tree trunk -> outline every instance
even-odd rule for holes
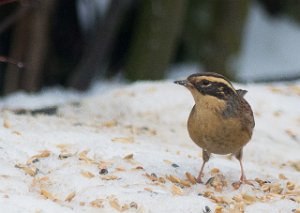
[[[203,0],[205,1],[192,0],[189,5],[188,14],[184,38],[185,42],[185,49],[191,58],[195,59],[205,66],[206,71],[218,72],[231,78],[234,78],[234,73],[231,66],[232,59],[238,54],[240,49],[245,21],[247,16],[250,4],[250,0],[240,0],[242,1],[230,0],[225,1],[219,0]]]
[[[179,33],[181,32],[187,0],[175,0],[171,1],[159,0],[142,0],[141,5],[140,13],[138,16],[134,34],[130,49],[129,48],[128,58],[125,67],[125,75],[129,80],[152,79],[160,79],[164,77],[164,73],[168,66],[171,59],[174,54]]]
[[[95,74],[98,70],[103,69],[104,65],[108,65],[105,63],[105,59],[108,59],[110,55],[112,50],[111,50],[118,32],[120,24],[125,13],[131,4],[132,0],[111,0],[109,8],[101,25],[96,32],[96,36],[95,40],[90,41],[88,45],[85,50],[84,54],[81,60],[75,69],[74,74],[70,78],[68,84],[70,86],[80,90],[84,90],[87,89]]]
[[[17,24],[12,41],[10,57],[11,58],[24,62],[25,68],[21,72],[13,65],[8,65],[6,72],[5,83],[4,90],[5,94],[12,92],[21,88],[30,91],[35,91],[39,89],[41,85],[41,78],[46,55],[45,54],[48,42],[48,33],[50,18],[55,4],[55,0],[46,0],[38,2],[32,2],[32,7]]]

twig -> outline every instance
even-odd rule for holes
[[[13,59],[7,57],[1,56],[0,57],[0,62],[8,63],[16,65],[17,67],[21,69],[22,68],[24,68],[24,64],[23,63]]]
[[[5,4],[12,3],[17,1],[19,0],[0,0],[0,6]]]

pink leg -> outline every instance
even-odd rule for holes
[[[202,178],[204,167],[206,163],[209,159],[210,157],[210,153],[203,149],[202,151],[202,155],[203,161],[199,174],[197,178],[197,182],[199,183],[203,183]]]
[[[241,172],[240,183],[248,184],[250,185],[254,185],[248,180],[247,179],[243,168],[242,159],[243,151],[242,149],[237,153],[235,155],[238,160],[240,164]]]

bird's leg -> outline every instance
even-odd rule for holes
[[[242,163],[243,149],[242,149],[236,153],[235,156],[238,160],[240,164],[241,172],[240,182],[244,182],[246,181],[246,177],[244,171]]]
[[[243,149],[242,149],[236,153],[235,156],[238,160],[240,164],[241,172],[240,183],[242,183],[246,184],[254,186],[253,185],[248,179],[247,181],[247,179],[245,175],[245,174],[242,163]]]
[[[202,157],[203,161],[199,174],[197,178],[197,182],[199,183],[203,183],[202,180],[202,175],[204,167],[206,163],[209,159],[210,157],[210,153],[203,149],[202,152]]]

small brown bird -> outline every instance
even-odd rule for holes
[[[242,160],[243,147],[246,145],[251,138],[253,129],[255,125],[253,113],[250,106],[244,98],[244,95],[248,92],[245,90],[236,90],[228,79],[221,75],[220,74],[208,72],[209,73],[194,74],[189,76],[186,80],[176,81],[174,83],[182,85],[189,89],[195,101],[195,104],[190,113],[187,124],[188,131],[191,138],[196,144],[202,148],[203,156],[202,154],[203,162],[196,182],[202,183],[202,175],[205,164],[210,158],[211,153],[224,155],[227,154],[234,154],[239,161],[241,169],[241,173],[240,182],[246,182],[246,177],[243,169]]]

